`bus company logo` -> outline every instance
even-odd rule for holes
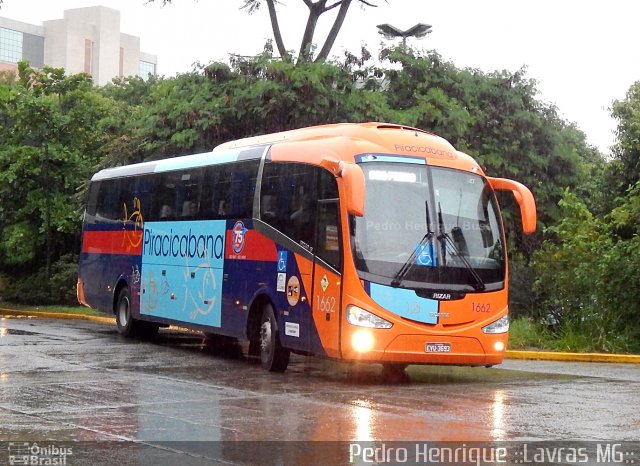
[[[428,157],[446,159],[452,160],[457,158],[456,154],[446,150],[429,147],[430,146],[415,145],[395,144],[395,150],[399,152],[406,152],[426,155]]]
[[[237,221],[234,226],[232,230],[232,248],[235,253],[238,254],[244,249],[247,229],[242,221]]]
[[[154,233],[153,229],[149,227],[144,229],[143,256],[150,257],[177,257],[194,259],[195,258],[203,259],[208,257],[212,258],[221,259],[223,255],[224,247],[224,239],[222,235],[202,234],[194,233],[191,228],[186,231],[170,229],[168,234],[164,231],[160,233]]]

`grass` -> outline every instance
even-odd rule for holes
[[[37,306],[32,306],[1,301],[0,302],[0,308],[5,309],[25,311],[36,312],[45,312],[56,313],[75,314],[104,316],[105,314],[99,311],[82,306],[69,306],[59,305]]]
[[[544,326],[526,318],[520,318],[510,321],[508,348],[514,350],[525,350],[552,349],[551,336]]]
[[[614,332],[604,333],[602,329],[585,323],[579,324],[566,324],[552,331],[550,328],[526,318],[520,318],[510,321],[509,341],[508,348],[512,350],[537,350],[582,353],[602,353],[639,354],[640,350],[637,335],[623,332]]]

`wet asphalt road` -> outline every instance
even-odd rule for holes
[[[120,338],[115,326],[83,321],[29,318],[5,318],[0,321],[0,464],[8,464],[6,445],[64,445],[79,442],[66,464],[338,464],[342,459],[302,460],[309,452],[308,441],[401,441],[602,440],[640,440],[640,365],[511,361],[494,368],[409,367],[409,381],[394,383],[385,380],[378,365],[350,365],[295,355],[286,374],[269,374],[254,361],[244,358],[240,347],[211,348],[199,334],[162,330],[153,343]],[[264,453],[282,445],[299,446],[301,451],[287,451],[279,461],[268,461]]]

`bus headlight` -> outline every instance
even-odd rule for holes
[[[353,325],[362,327],[386,329],[392,328],[393,324],[355,305],[348,305],[346,312],[346,317],[348,322]]]
[[[509,322],[508,315],[506,315],[481,329],[483,332],[489,334],[499,334],[508,332],[509,328]]]

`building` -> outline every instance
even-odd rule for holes
[[[34,67],[39,68],[45,65],[64,68],[67,73],[72,74],[83,72],[89,73],[97,85],[107,84],[115,77],[138,75],[145,78],[150,74],[157,75],[157,56],[140,51],[140,38],[120,32],[120,11],[101,6],[84,8],[65,10],[63,19],[46,21],[40,26],[34,25],[0,17],[0,71],[17,69],[17,61],[26,60]]]

